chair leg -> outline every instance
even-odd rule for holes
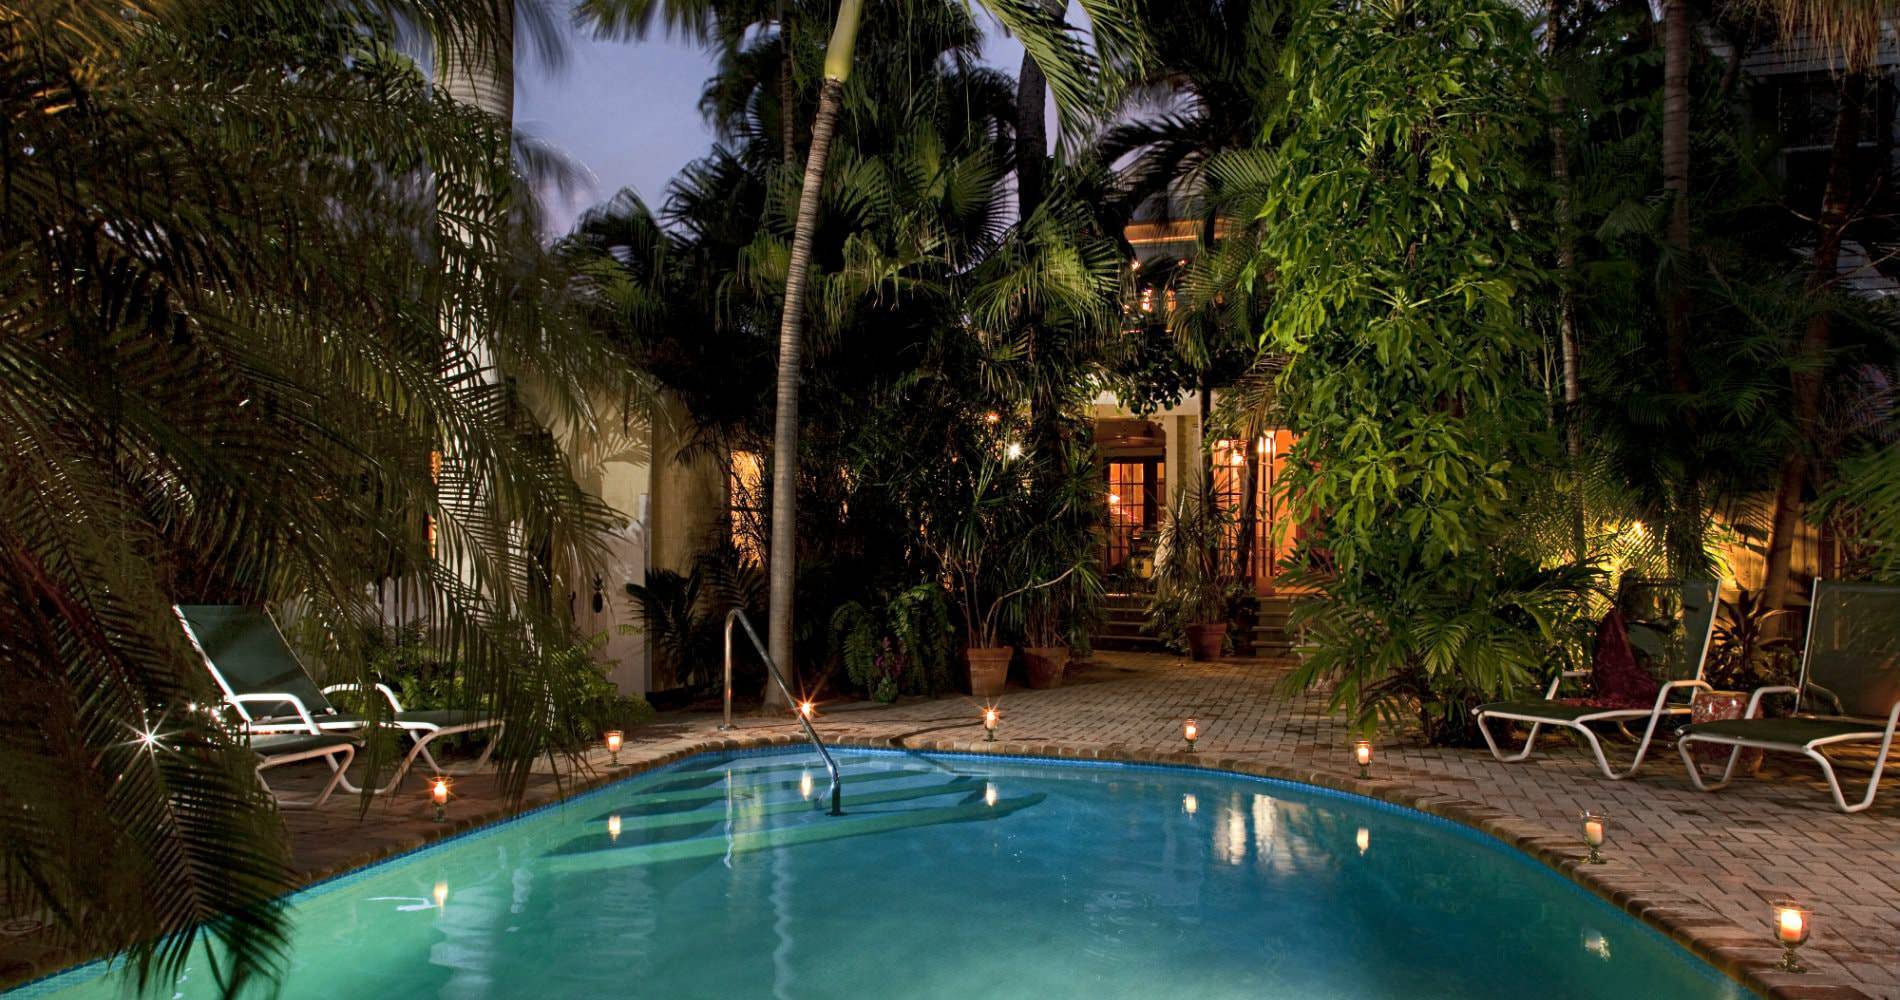
[[[340,786],[350,787],[344,775],[353,760],[355,748],[345,745],[321,755],[332,770],[332,776],[320,792],[312,800],[286,799],[276,795],[264,778],[262,772],[270,767],[296,762],[296,760],[270,761],[263,764],[258,768],[258,781],[265,791],[276,799],[279,809],[296,808],[320,808]]]
[[[1864,794],[1857,803],[1850,805],[1846,799],[1837,774],[1826,756],[1812,747],[1804,748],[1803,752],[1817,763],[1821,769],[1837,806],[1845,813],[1856,813],[1868,809],[1876,797],[1892,738],[1891,732],[1883,743]]]
[[[1678,748],[1692,782],[1698,789],[1705,792],[1718,790],[1730,784],[1739,761],[1743,747],[1732,745],[1730,757],[1719,780],[1712,784],[1705,782],[1689,745],[1695,738],[1691,735],[1678,740]]]
[[[1533,723],[1522,750],[1515,755],[1507,756],[1501,749],[1488,727],[1486,717],[1481,714],[1477,718],[1477,725],[1495,758],[1502,762],[1517,762],[1526,759],[1533,751],[1542,723]]]

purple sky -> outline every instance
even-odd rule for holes
[[[697,109],[702,86],[712,70],[712,58],[696,47],[675,39],[657,38],[637,43],[596,41],[580,30],[569,28],[569,59],[557,73],[525,60],[517,77],[515,115],[517,128],[554,145],[593,175],[592,183],[563,204],[558,196],[551,197],[547,208],[554,233],[564,233],[582,210],[630,186],[657,211],[666,185],[687,163],[708,151],[714,136]],[[985,60],[1014,73],[1022,58],[1020,45],[992,30],[984,46]]]

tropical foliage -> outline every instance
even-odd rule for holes
[[[155,6],[51,0],[11,5],[0,16],[0,101],[6,102],[0,292],[0,617],[6,693],[0,713],[0,852],[10,910],[46,913],[71,945],[88,951],[129,949],[141,975],[174,971],[202,932],[222,941],[220,978],[233,990],[272,967],[283,929],[277,897],[292,884],[280,827],[247,748],[196,706],[218,700],[170,607],[176,602],[271,603],[327,639],[310,652],[334,680],[369,680],[365,642],[377,617],[376,592],[431,623],[428,641],[464,664],[466,704],[513,721],[504,777],[519,786],[531,754],[561,742],[540,645],[567,639],[548,612],[551,577],[588,559],[606,511],[580,491],[535,412],[586,421],[580,386],[608,366],[604,344],[544,308],[561,285],[532,241],[535,221],[512,168],[508,128],[445,97],[400,45],[422,27],[451,55],[505,36],[489,4],[420,3],[399,24],[382,4],[206,3]]]

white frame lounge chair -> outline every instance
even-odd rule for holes
[[[1815,580],[1799,686],[1762,686],[1751,695],[1742,719],[1698,723],[1685,730],[1677,745],[1693,783],[1702,791],[1714,791],[1731,783],[1743,748],[1802,754],[1817,763],[1837,805],[1845,813],[1859,812],[1872,806],[1900,721],[1900,586]],[[1822,749],[1836,744],[1879,742],[1879,751],[1863,797],[1850,805],[1835,770]],[[1691,750],[1691,741],[1732,748],[1719,780],[1706,783]],[[1763,718],[1758,715],[1763,698],[1777,693],[1795,696],[1797,713],[1789,718]],[[1872,636],[1879,646],[1855,649],[1850,643]],[[1863,625],[1852,622],[1856,610],[1862,611]]]
[[[264,610],[232,605],[178,605],[173,609],[226,700],[232,705],[253,737],[316,732],[360,732],[368,725],[363,716],[339,711],[327,696],[337,691],[362,691],[360,684],[340,684],[319,688],[289,645],[272,615]],[[390,705],[389,724],[402,730],[413,744],[387,783],[374,791],[381,795],[395,790],[419,757],[438,774],[458,774],[480,769],[488,762],[505,729],[503,720],[477,712],[457,710],[413,711],[404,708],[388,685],[377,683],[374,688]],[[446,769],[432,756],[427,745],[442,736],[494,729],[478,760],[464,767]],[[343,789],[355,793],[363,791],[344,777],[338,779]],[[233,676],[233,663],[246,663],[245,676]]]
[[[280,808],[320,808],[343,781],[355,754],[357,738],[349,734],[323,732],[312,722],[308,731],[266,734],[249,737],[249,748],[260,758],[256,769],[259,783],[276,801]],[[332,770],[331,778],[315,797],[307,800],[290,798],[276,792],[264,778],[263,772],[273,767],[324,757]]]
[[[1521,701],[1490,703],[1474,709],[1477,725],[1495,758],[1503,762],[1523,761],[1532,753],[1542,726],[1566,727],[1580,734],[1592,752],[1602,774],[1613,781],[1628,778],[1642,766],[1660,723],[1667,717],[1685,715],[1692,711],[1688,703],[1671,703],[1670,698],[1679,691],[1711,690],[1711,686],[1703,678],[1716,615],[1715,610],[1719,586],[1718,581],[1690,581],[1682,586],[1684,627],[1700,629],[1700,646],[1695,655],[1694,679],[1664,679],[1653,706],[1640,709],[1614,709],[1566,704],[1555,700],[1563,680],[1589,676],[1589,671],[1565,671],[1551,681],[1542,701]],[[1633,760],[1626,769],[1619,771],[1611,765],[1596,733],[1590,728],[1593,723],[1611,723],[1626,728],[1629,723],[1645,720],[1646,725]],[[1493,719],[1529,723],[1531,727],[1521,751],[1506,755],[1486,723]],[[1691,615],[1691,587],[1708,594],[1704,607],[1705,620],[1698,620]]]

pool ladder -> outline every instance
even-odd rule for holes
[[[733,726],[732,693],[733,633],[735,623],[742,625],[747,636],[766,666],[768,674],[775,682],[790,705],[794,706],[794,713],[809,739],[820,754],[830,777],[830,816],[844,815],[841,804],[841,778],[839,770],[823,741],[816,732],[807,716],[797,709],[799,702],[792,694],[774,661],[762,643],[742,609],[734,608],[727,614],[724,631],[724,667],[723,722],[719,728],[723,731],[731,730]]]

